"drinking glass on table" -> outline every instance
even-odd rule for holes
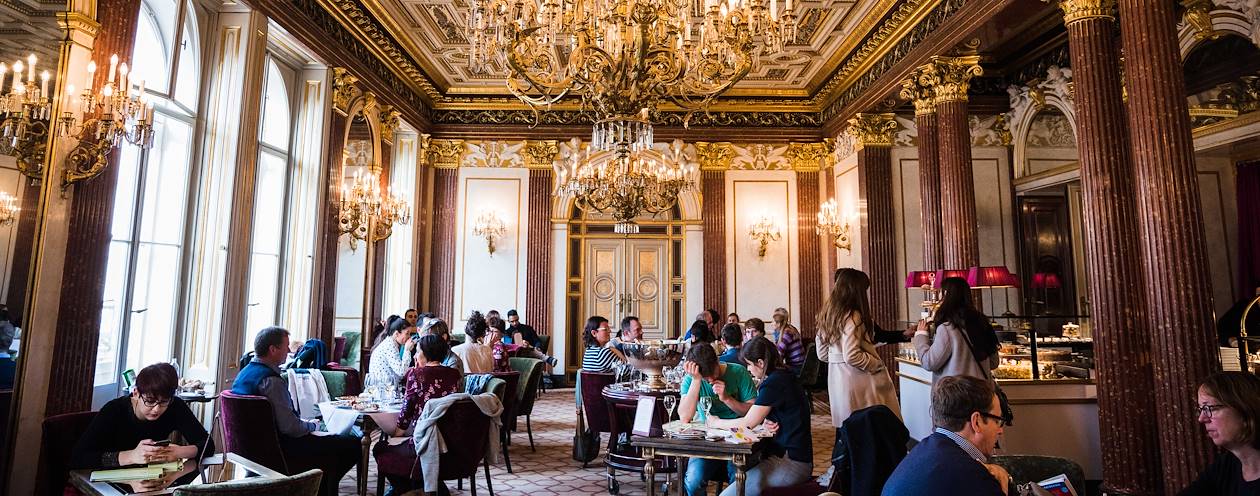
[[[699,398],[698,406],[701,418],[699,420],[702,422],[707,422],[712,404],[712,399],[708,396],[703,396]]]
[[[673,413],[678,401],[677,397],[670,395],[665,395],[663,398],[663,402],[667,412],[667,417],[666,421],[668,422],[673,420]]]

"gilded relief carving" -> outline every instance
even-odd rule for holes
[[[338,67],[333,67],[333,96],[332,94],[334,108],[344,114],[348,112],[350,102],[354,97],[357,91],[354,85],[358,82],[358,78],[350,73],[346,68]]]
[[[393,143],[395,134],[401,124],[400,117],[402,113],[390,105],[382,105],[378,114],[379,114],[382,140],[386,142]]]
[[[1063,10],[1065,24],[1069,25],[1076,22],[1088,19],[1100,19],[1114,20],[1115,6],[1115,0],[1059,0],[1059,7]]]
[[[931,63],[926,68],[926,78],[931,84],[934,91],[936,103],[961,102],[966,102],[970,79],[983,74],[983,70],[979,64],[979,55],[965,55],[964,56],[950,57],[934,56]]]
[[[855,138],[855,142],[858,147],[879,146],[891,146],[893,141],[893,133],[897,126],[893,113],[859,113],[849,120],[846,132]]]
[[[429,162],[436,168],[455,168],[459,167],[466,151],[466,147],[463,140],[449,140],[435,139],[430,143],[429,150]]]
[[[792,170],[801,171],[817,171],[822,169],[826,162],[827,150],[825,143],[820,142],[818,143],[793,143],[789,144],[786,154]]]
[[[931,114],[935,112],[935,97],[931,78],[926,67],[922,66],[915,69],[910,76],[902,81],[902,89],[899,94],[901,98],[911,101],[914,106],[916,115]]]
[[[558,142],[554,140],[541,140],[535,141],[531,140],[526,142],[523,152],[525,159],[525,166],[531,169],[552,169],[559,152]]]
[[[715,143],[701,142],[695,143],[697,159],[700,165],[700,170],[725,170],[730,167],[734,157],[734,152],[731,148],[731,144],[724,142]]]
[[[1211,0],[1184,0],[1180,3],[1187,8],[1182,17],[1182,21],[1186,24],[1192,27],[1195,31],[1195,38],[1200,41],[1217,39],[1224,34],[1220,31],[1216,30],[1213,25],[1211,12],[1213,5]]]

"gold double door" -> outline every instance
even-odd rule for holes
[[[609,320],[615,337],[621,319],[628,316],[637,316],[644,329],[644,339],[664,339],[668,318],[668,304],[667,239],[614,238],[610,239],[587,239],[585,248],[584,287],[583,299],[587,316],[603,316]]]

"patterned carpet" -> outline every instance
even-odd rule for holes
[[[513,471],[510,475],[502,464],[491,466],[494,494],[498,496],[607,495],[607,469],[598,459],[585,468],[571,458],[572,439],[576,420],[573,389],[559,389],[543,393],[536,403],[532,420],[536,452],[530,450],[523,417],[520,422],[519,431],[513,434],[510,450]],[[834,429],[831,425],[824,395],[821,402],[815,401],[816,408],[812,418],[815,458],[815,476],[826,469],[834,439]],[[636,474],[629,473],[618,476],[621,494],[632,495],[646,494],[646,487]],[[353,469],[341,482],[341,495],[357,495],[356,473]],[[376,485],[376,470],[374,461],[369,471],[369,494],[374,493]],[[478,480],[478,495],[488,495],[483,475]],[[466,483],[463,491],[456,490],[453,480],[448,485],[454,494],[470,494]]]

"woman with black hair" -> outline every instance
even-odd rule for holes
[[[370,375],[374,378],[390,385],[402,385],[404,376],[413,360],[415,341],[409,338],[415,333],[415,327],[408,321],[400,317],[391,321],[387,332],[382,334],[386,337],[373,347],[368,370]]]
[[[741,355],[749,372],[760,381],[754,404],[743,417],[732,419],[710,419],[708,426],[720,428],[752,428],[764,423],[774,434],[772,441],[764,450],[762,460],[747,473],[744,494],[754,496],[769,488],[792,486],[808,480],[812,472],[813,452],[809,409],[806,393],[798,383],[794,374],[786,367],[775,344],[763,337],[756,337],[743,344]],[[732,484],[722,492],[720,496],[735,496],[738,488]]]
[[[491,373],[494,369],[495,364],[492,348],[481,342],[489,328],[485,317],[478,311],[473,311],[468,320],[465,327],[465,342],[451,349],[462,360],[464,373],[471,374]]]
[[[614,347],[608,345],[611,341],[611,329],[608,320],[601,316],[592,316],[587,321],[583,331],[583,339],[585,347],[582,363],[582,370],[589,372],[610,372],[617,364],[625,361],[625,357]]]
[[[943,279],[941,286],[944,293],[931,325],[935,328],[935,335],[929,339],[928,321],[921,321],[912,339],[912,343],[918,353],[922,368],[933,373],[933,384],[941,377],[965,375],[992,382],[990,371],[999,366],[998,339],[987,317],[973,306],[971,289],[964,279],[956,277]]]

